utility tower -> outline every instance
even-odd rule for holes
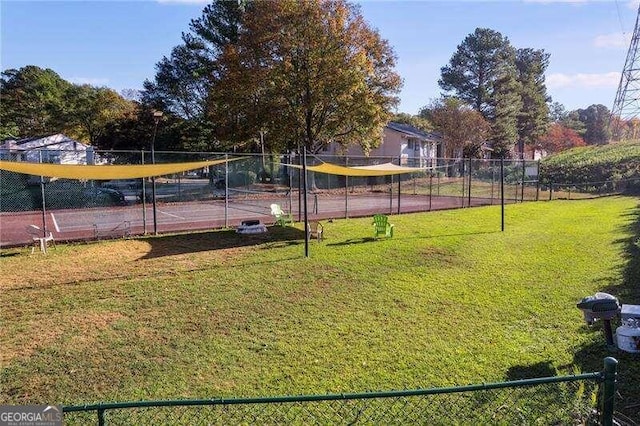
[[[639,6],[633,34],[623,70],[612,110],[609,124],[611,132],[611,136],[613,140],[621,140],[625,135],[625,127],[623,121],[629,121],[640,117],[640,56],[638,50],[638,45],[640,37],[640,6]],[[633,137],[638,137],[638,135],[627,135]]]

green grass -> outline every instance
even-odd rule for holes
[[[506,232],[500,232],[500,206],[394,216],[395,238],[374,241],[371,218],[325,221],[325,242],[310,242],[311,258],[304,259],[301,228],[270,228],[269,234],[245,236],[226,231],[107,242],[85,245],[62,245],[48,255],[27,256],[28,250],[5,251],[0,259],[0,403],[51,403],[76,404],[100,401],[258,396],[435,387],[513,379],[509,372],[522,371],[533,377],[549,370],[559,375],[600,370],[607,352],[599,325],[587,329],[575,304],[584,296],[603,290],[619,296],[623,303],[640,304],[640,250],[634,243],[640,235],[638,198],[613,197],[593,200],[529,203],[506,206]],[[640,373],[638,358],[621,352],[618,411],[638,415]]]

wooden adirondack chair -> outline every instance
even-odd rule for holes
[[[290,224],[294,222],[291,213],[284,212],[279,204],[271,204],[271,215],[275,216],[276,222],[275,220],[276,225],[283,226]]]
[[[388,222],[388,216],[380,214],[375,214],[373,221],[375,231],[374,232],[374,239],[381,235],[387,237],[393,237],[393,231],[394,225]]]

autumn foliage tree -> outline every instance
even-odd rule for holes
[[[547,132],[540,140],[539,147],[550,153],[554,153],[566,150],[574,147],[585,146],[586,144],[583,138],[573,129],[566,127],[559,123],[552,123]]]
[[[368,26],[357,7],[343,0],[326,1],[314,0],[298,1],[297,0],[252,2],[247,7],[237,42],[227,46],[218,61],[219,76],[213,81],[208,102],[208,118],[218,124],[217,137],[235,145],[256,137],[260,130],[267,130],[266,145],[273,150],[296,149],[305,146],[312,152],[318,152],[333,141],[344,144],[358,143],[366,152],[379,143],[383,127],[391,115],[390,111],[398,102],[397,94],[402,84],[400,77],[394,70],[396,58],[388,42]]]
[[[451,97],[444,97],[434,101],[429,105],[421,109],[420,115],[431,122],[436,131],[441,133],[444,143],[444,156],[451,158],[457,158],[470,153],[479,153],[481,144],[486,140],[490,133],[491,127],[488,121],[484,119],[481,113],[473,109],[457,98]]]

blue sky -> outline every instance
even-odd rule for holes
[[[404,80],[399,111],[414,114],[441,92],[437,84],[440,72],[464,37],[479,27],[491,28],[507,36],[515,47],[541,48],[552,55],[546,75],[548,91],[554,100],[562,103],[569,109],[583,108],[594,103],[602,103],[611,109],[637,14],[638,2],[625,0],[594,1],[584,0],[528,0],[404,1],[366,0],[359,3],[365,19],[391,43],[398,57],[397,70]],[[33,65],[52,69],[69,81],[110,87],[116,90],[141,88],[143,80],[153,78],[155,63],[170,52],[172,47],[180,43],[181,32],[187,30],[190,19],[198,17],[206,2],[196,0],[122,1],[24,1],[0,0],[0,68],[4,69]]]

